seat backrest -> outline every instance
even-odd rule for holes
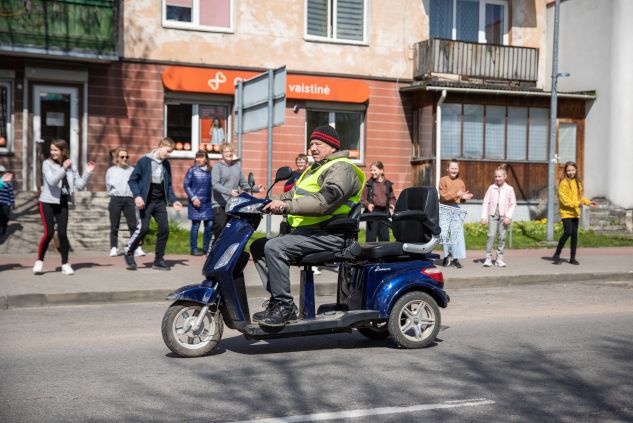
[[[441,230],[439,223],[439,202],[437,190],[433,187],[410,187],[402,191],[397,200],[395,208],[392,229],[395,239],[400,242],[423,243],[430,241],[433,235],[439,236]],[[417,211],[425,214],[425,217],[414,217],[401,219],[397,218],[399,212],[405,212],[408,211]]]

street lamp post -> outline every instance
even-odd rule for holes
[[[548,187],[547,218],[546,235],[547,241],[554,241],[554,225],[555,183],[556,149],[556,134],[557,112],[557,92],[558,66],[558,47],[559,25],[560,0],[556,0],[555,5],[555,10],[553,36],[552,73],[551,102],[550,111],[550,128],[548,162]]]

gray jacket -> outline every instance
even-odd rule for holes
[[[60,204],[63,177],[66,175],[69,187],[69,202],[74,202],[74,194],[75,190],[81,190],[85,188],[90,176],[90,172],[86,172],[82,177],[73,167],[66,170],[60,165],[49,158],[42,163],[42,173],[43,179],[39,201],[45,203]]]
[[[279,199],[286,202],[286,213],[301,216],[323,216],[331,213],[352,197],[361,189],[362,183],[355,171],[353,166],[346,162],[340,162],[333,165],[327,169],[320,175],[319,180],[320,190],[314,194],[298,198],[292,198],[297,187],[296,185],[289,191],[282,194]],[[322,162],[324,163],[332,160],[349,157],[349,152],[347,150],[334,153]],[[319,164],[315,162],[306,172],[306,177],[316,170]]]
[[[249,191],[250,187],[247,182],[242,173],[241,165],[234,161],[230,166],[223,161],[219,161],[212,169],[213,206],[218,206],[225,207],[232,190],[237,190],[240,188],[245,191]],[[259,192],[259,187],[254,187],[253,192]]]

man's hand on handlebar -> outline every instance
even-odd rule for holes
[[[284,213],[286,209],[286,204],[284,201],[278,200],[273,200],[262,209],[264,212],[268,212],[274,214],[284,214]]]

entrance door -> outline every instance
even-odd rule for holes
[[[70,156],[73,166],[78,169],[79,148],[78,99],[78,88],[58,86],[35,85],[33,91],[33,130],[32,167],[31,190],[37,191],[41,185],[41,163],[50,156],[50,142],[58,137],[65,140],[69,143],[70,151]]]

